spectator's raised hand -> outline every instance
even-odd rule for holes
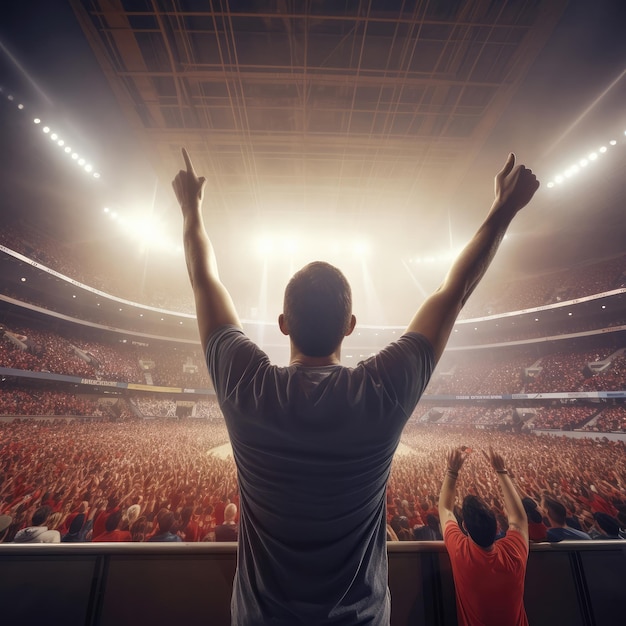
[[[491,446],[488,447],[488,453],[483,450],[483,454],[492,467],[496,472],[501,472],[506,470],[506,467],[504,459],[499,453],[494,451]]]
[[[540,184],[531,170],[522,165],[515,166],[515,155],[511,152],[503,168],[495,177],[495,198],[498,206],[507,206],[516,213],[530,201]]]
[[[447,462],[448,464],[448,469],[458,473],[461,468],[467,457],[467,453],[463,450],[459,448],[454,448],[456,449],[451,450],[448,456]]]
[[[203,177],[198,177],[188,154],[184,147],[182,153],[186,166],[186,170],[180,170],[174,179],[172,185],[177,199],[184,213],[190,209],[197,209],[200,205],[203,199],[204,187],[207,180]]]

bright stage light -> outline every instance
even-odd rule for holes
[[[48,133],[50,132],[50,128],[48,126],[44,126],[42,129],[43,132],[47,134]]]
[[[73,154],[72,152],[71,158],[74,160],[78,159],[78,155],[75,151]]]
[[[101,175],[99,174],[101,173],[95,172],[94,171],[93,176],[94,178],[99,179]]]
[[[58,139],[57,145],[61,146],[60,147],[64,146],[65,143],[64,140],[60,139],[59,141]]]
[[[595,152],[593,152],[589,154],[589,160],[593,161],[597,160],[598,156],[599,155]]]
[[[581,167],[586,167],[588,164],[588,160],[585,158],[584,158],[580,160],[579,163]]]
[[[547,185],[548,188],[550,188],[554,187],[554,182],[550,181]]]
[[[56,141],[58,139],[58,135],[56,133],[52,133],[50,136],[50,139]]]
[[[25,109],[24,108],[24,105],[20,103],[20,104],[17,105],[17,108],[21,110]]]
[[[84,168],[86,172],[90,173],[93,169],[92,165],[88,164],[84,166]]]
[[[605,146],[603,146],[599,148],[599,152],[601,153],[605,153],[607,151],[607,147]]]
[[[555,178],[555,182],[558,184],[562,183],[564,179],[562,175],[557,175]]]
[[[71,151],[71,147],[67,146],[64,148],[64,152],[69,154]]]
[[[33,122],[36,124],[40,124],[41,122],[42,121],[38,118],[34,118]]]
[[[263,236],[259,238],[256,246],[257,250],[261,255],[265,256],[272,252],[274,246],[273,242],[271,238],[266,236]]]
[[[355,255],[359,257],[363,257],[369,253],[369,246],[367,242],[361,241],[357,241],[352,244],[352,250]]]
[[[617,141],[616,140],[612,140],[609,142],[611,146],[615,146],[617,143]]]
[[[78,165],[83,166],[84,166],[86,162],[85,159],[81,158],[79,158],[78,161]]]

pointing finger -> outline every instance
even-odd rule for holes
[[[184,148],[182,148],[182,152],[186,167],[187,172],[192,174],[195,175],[195,171],[187,150]]]

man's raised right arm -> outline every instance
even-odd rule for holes
[[[221,326],[229,324],[241,326],[232,298],[219,277],[215,253],[205,228],[201,210],[205,181],[204,177],[197,177],[187,151],[183,148],[183,153],[186,169],[179,171],[172,184],[183,215],[183,238],[186,263],[195,299],[197,320],[203,351],[205,351],[208,339],[212,332]]]
[[[458,315],[468,299],[486,272],[513,218],[531,199],[538,188],[539,183],[533,173],[522,165],[515,167],[515,156],[510,154],[503,168],[495,177],[495,200],[485,220],[474,236],[454,262],[443,283],[421,306],[410,323],[406,332],[418,332],[425,336],[433,346],[436,363],[441,356]]]

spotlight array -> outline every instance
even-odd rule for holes
[[[606,144],[602,145],[598,148],[590,152],[585,156],[581,157],[578,161],[572,164],[562,172],[558,174],[546,184],[549,189],[565,183],[570,179],[574,177],[584,169],[598,161],[598,159],[607,153],[609,149],[617,145],[617,139],[612,139]],[[624,135],[626,135],[626,131],[624,131]]]
[[[41,128],[44,134],[46,134],[58,147],[62,148],[64,153],[71,154],[72,158],[86,173],[91,174],[94,178],[99,179],[101,176],[99,172],[95,171],[93,165],[87,162],[87,160],[81,157],[80,159],[78,153],[72,153],[72,150],[70,146],[66,145],[66,141],[62,138],[47,125],[43,125]],[[17,102],[14,95],[10,93],[6,95],[8,101],[15,103],[17,107],[21,111],[25,109],[25,105],[21,102]],[[34,117],[32,122],[36,125],[42,125],[43,123],[41,117]],[[0,85],[0,93],[4,93],[4,88]]]
[[[87,173],[92,175],[96,179],[100,179],[100,173],[94,170],[93,165],[89,163],[86,159],[82,157],[69,146],[61,137],[48,126],[44,125],[42,128],[43,133],[49,136],[49,137],[58,147],[62,148],[64,153],[70,156],[73,161]],[[41,118],[35,117],[32,122],[37,125],[41,125],[42,121]]]

